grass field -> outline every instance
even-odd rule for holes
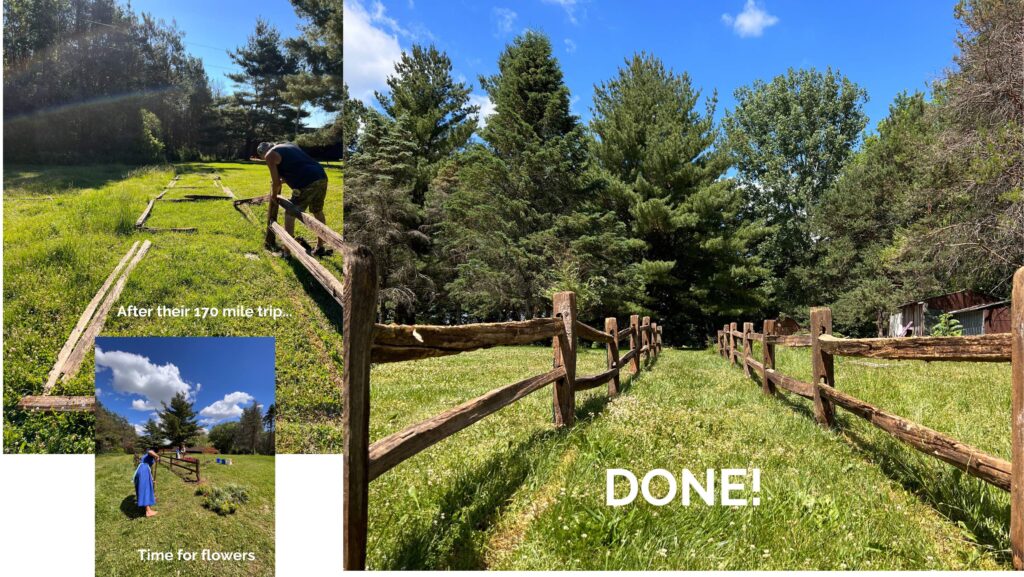
[[[221,486],[232,483],[245,487],[250,499],[233,514],[223,516],[202,507],[202,497],[195,495],[198,484],[185,481],[162,464],[158,465],[156,481],[157,515],[149,518],[139,515],[140,508],[136,507],[132,479],[135,468],[130,455],[104,455],[96,456],[95,476],[96,498],[96,574],[111,577],[164,575],[217,576],[269,576],[274,574],[274,456],[232,455],[232,466],[216,465],[212,456],[200,456],[203,486]],[[253,552],[256,561],[197,561],[142,562],[137,549],[178,553],[179,548],[197,553],[205,549],[220,552]]]
[[[797,397],[768,398],[751,379],[712,352],[668,350],[617,399],[607,402],[599,390],[577,398],[577,427],[557,432],[551,426],[551,388],[547,388],[406,461],[371,484],[368,565],[375,568],[618,569],[1008,569],[1008,495],[905,446],[852,415],[839,411],[840,432],[825,431],[814,422],[811,403]],[[837,387],[1004,458],[1009,458],[1009,364],[890,362],[866,364],[855,359],[836,359]],[[550,369],[549,347],[497,348],[440,359],[383,365],[373,368],[372,439],[376,439],[497,386]],[[613,509],[605,504],[605,469],[628,468],[639,476],[655,467],[678,471],[754,467],[762,469],[760,507],[682,506],[678,500],[661,508],[642,503]],[[777,368],[810,381],[809,351],[779,348]],[[603,369],[604,351],[582,350],[579,374],[591,374]]]
[[[39,393],[61,347],[91,298],[134,241],[148,238],[154,245],[131,275],[102,332],[110,336],[276,336],[277,355],[279,452],[327,452],[340,450],[341,309],[301,266],[262,248],[266,207],[252,208],[260,223],[250,223],[226,201],[158,203],[146,225],[152,227],[197,227],[197,233],[139,232],[132,226],[147,204],[178,173],[182,178],[165,198],[175,198],[187,193],[220,194],[212,178],[215,174],[240,198],[263,195],[269,190],[269,172],[261,163],[199,163],[141,168],[118,166],[84,167],[4,167],[4,452],[46,452],[87,453],[93,450],[92,417],[83,414],[53,415],[23,413],[15,407],[22,396]],[[117,307],[133,304],[144,308],[162,305],[191,307],[276,306],[290,316],[276,320],[261,318],[147,318],[117,317]],[[342,207],[340,170],[329,167],[330,185],[325,211],[329,226],[340,232]],[[93,392],[93,361],[90,353],[76,378],[57,387],[55,394],[87,395]],[[320,259],[340,277],[341,255]],[[297,232],[312,241],[314,236],[298,223]]]

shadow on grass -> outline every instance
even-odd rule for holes
[[[220,165],[216,166],[206,163],[190,163],[186,165],[174,165],[175,173],[180,175],[185,174],[215,174],[219,172],[245,170],[240,166],[236,167]],[[263,165],[266,163],[246,160],[233,160],[231,161],[226,161],[222,164],[253,165]]]
[[[336,331],[341,334],[343,330],[343,310],[341,305],[332,297],[328,293],[319,282],[297,259],[292,257],[285,252],[285,257],[297,276],[306,292],[321,310]]]
[[[443,494],[430,525],[410,524],[399,537],[398,551],[389,565],[374,569],[440,569],[473,570],[487,569],[483,550],[478,541],[498,519],[502,508],[507,505],[526,479],[538,469],[551,451],[571,433],[587,428],[605,410],[612,399],[605,395],[597,395],[576,406],[576,424],[570,428],[536,432],[509,452],[498,453],[481,465],[460,475],[454,485]],[[620,383],[620,394],[627,392],[638,377],[631,374]],[[651,360],[644,365],[644,370],[654,369],[657,361]]]
[[[3,180],[4,188],[8,190],[18,190],[34,194],[43,194],[52,196],[74,194],[82,189],[100,188],[111,182],[123,180],[140,167],[121,164],[112,164],[108,165],[65,165],[55,166],[33,165],[8,165],[4,167]],[[5,193],[5,197],[12,196]]]
[[[136,505],[136,498],[134,494],[130,494],[123,499],[120,505],[120,510],[127,518],[132,519],[140,518],[145,516],[145,509]]]

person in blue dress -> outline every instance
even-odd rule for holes
[[[145,508],[145,517],[152,517],[158,513],[151,508],[156,504],[154,481],[153,481],[152,468],[159,459],[159,455],[154,451],[150,449],[143,455],[135,472],[133,480],[136,494],[137,506]]]

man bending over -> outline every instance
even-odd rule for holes
[[[277,144],[262,141],[257,148],[257,155],[267,163],[272,179],[272,194],[275,198],[280,194],[282,180],[294,191],[290,200],[299,211],[309,210],[317,220],[325,224],[324,205],[328,184],[327,174],[322,166],[295,144],[287,143]],[[331,250],[325,247],[323,239],[318,236],[316,249],[311,253],[316,256],[331,255]],[[285,211],[285,229],[294,238],[294,228],[295,216]]]

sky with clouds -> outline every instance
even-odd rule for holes
[[[106,408],[124,417],[138,429],[150,418],[156,418],[156,410],[181,391],[194,403],[200,425],[207,429],[217,424],[238,420],[244,408],[255,402],[265,408],[274,402],[275,380],[275,347],[273,338],[127,338],[99,337],[96,341],[96,395]]]
[[[494,2],[465,0],[344,0],[345,79],[353,96],[372,103],[374,91],[385,89],[385,81],[401,51],[416,43],[436,45],[452,58],[455,77],[470,82],[483,114],[493,111],[477,77],[495,73],[498,54],[516,35],[530,28],[548,34],[571,90],[573,111],[588,121],[594,85],[611,78],[625,59],[640,50],[655,54],[676,72],[686,71],[706,96],[717,90],[719,101],[717,118],[734,105],[733,91],[758,79],[768,80],[792,67],[837,68],[868,91],[867,113],[872,127],[885,116],[892,99],[901,91],[926,90],[952,63],[957,23],[953,16],[954,0],[917,0],[852,3],[769,0],[727,0],[715,2],[619,2],[612,0],[527,0]]]

